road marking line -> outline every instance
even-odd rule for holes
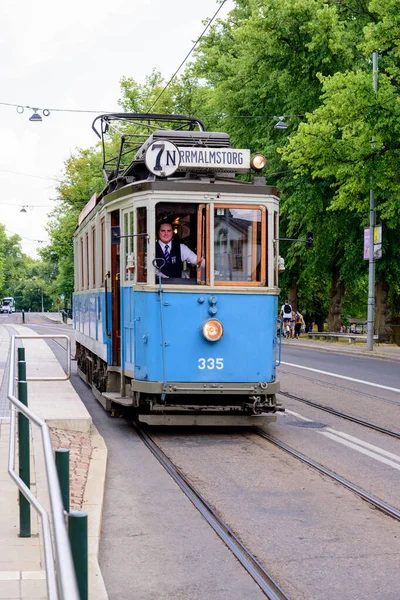
[[[296,412],[292,411],[288,409],[285,409],[285,412],[281,415],[279,416],[284,416],[288,414],[292,415],[302,420],[309,422],[313,422],[314,420],[307,418],[300,414]]]
[[[340,431],[335,430],[331,428],[327,428],[319,433],[331,432],[333,434],[342,437],[347,440],[354,443],[366,448],[381,455],[396,461],[400,462],[400,456],[387,451],[381,448],[359,439],[355,437]]]
[[[400,389],[387,386],[366,381],[329,372],[299,365],[285,362],[281,362],[282,365],[284,365],[310,371],[321,374],[358,383],[365,384],[365,385],[400,393]]]
[[[345,445],[357,451],[367,455],[381,462],[400,470],[400,465],[398,465],[394,462],[392,460],[400,463],[400,456],[396,455],[376,446],[343,432],[335,430],[331,428],[327,428],[323,430],[314,430],[316,433],[324,435],[332,440]],[[300,414],[290,410],[285,410],[285,414],[289,414],[301,420],[308,422],[313,422],[313,420],[307,418]]]
[[[363,448],[360,446],[339,437],[328,432],[321,432],[321,431],[317,432],[333,440],[370,457],[391,467],[395,469],[400,470],[400,465],[375,453]]]

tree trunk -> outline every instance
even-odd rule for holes
[[[323,332],[324,330],[324,319],[321,315],[317,315],[315,318],[315,322],[317,326],[317,331],[319,332]]]
[[[389,290],[389,286],[382,277],[377,282],[375,288],[375,333],[377,333],[379,337],[379,341],[390,341],[392,330],[388,325],[390,322],[390,314],[388,298]]]
[[[330,294],[330,303],[328,319],[328,332],[339,332],[342,325],[342,306],[345,289],[345,284],[340,278],[340,273],[338,267],[334,266],[332,274],[332,282]]]
[[[289,288],[288,293],[288,298],[293,310],[297,310],[298,306],[298,287],[297,283],[292,283]]]
[[[300,271],[300,258],[297,254],[296,261],[291,270],[291,280],[288,291],[288,296],[289,302],[294,310],[299,310],[298,301],[298,282]]]

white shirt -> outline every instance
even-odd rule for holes
[[[282,314],[284,319],[291,319],[292,315],[292,308],[290,304],[287,305],[290,307],[290,311],[289,313],[285,313],[284,309],[285,303],[281,308],[281,314]]]
[[[198,260],[196,254],[189,249],[186,245],[181,243],[180,246],[180,256],[182,262],[186,261],[192,265],[196,265]],[[171,254],[172,247],[172,240],[166,244],[159,240],[158,242],[164,254],[165,252],[165,247],[167,244]]]

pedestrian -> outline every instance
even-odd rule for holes
[[[303,326],[305,325],[304,319],[301,313],[297,310],[294,312],[295,322],[295,338],[298,340]]]
[[[292,307],[289,303],[289,300],[286,298],[284,303],[281,308],[280,315],[283,321],[283,327],[284,335],[285,337],[289,337],[290,331],[290,324],[292,316]]]
[[[296,322],[295,311],[292,311],[291,316],[289,327],[290,327],[290,337],[291,339],[295,339],[295,328]]]

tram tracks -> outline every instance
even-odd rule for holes
[[[318,384],[326,388],[338,390],[342,392],[347,392],[366,398],[374,400],[378,400],[384,403],[396,406],[400,406],[400,402],[392,399],[385,398],[384,396],[368,393],[364,390],[362,391],[350,387],[345,385],[341,385],[337,383],[330,381],[326,381],[316,377],[312,377],[303,373],[299,373],[292,371],[288,370],[284,370],[280,367],[279,373],[285,375],[294,376],[303,380],[309,381],[313,384]]]
[[[325,405],[321,405],[317,403],[298,396],[292,394],[288,392],[279,391],[279,394],[287,398],[289,398],[302,403],[319,410],[324,411],[349,421],[363,426],[369,428],[373,430],[395,438],[400,439],[400,433],[392,431],[383,427],[376,425],[364,420],[342,412],[335,409],[331,407]]]
[[[139,437],[160,463],[217,534],[230,550],[253,579],[259,586],[265,595],[270,600],[289,600],[289,598],[278,584],[273,578],[262,566],[251,552],[238,538],[232,530],[222,519],[213,508],[179,470],[161,449],[146,431],[136,423],[132,423]]]
[[[139,424],[133,424],[139,437],[198,510],[221,539],[232,552],[253,579],[259,586],[267,598],[274,600],[288,600],[288,597],[282,589],[251,552],[238,538],[232,530],[222,519],[216,511],[210,504],[174,464],[171,460],[151,437]],[[263,438],[271,444],[310,467],[321,474],[328,477],[357,496],[382,513],[400,522],[400,511],[319,463],[287,445],[264,431],[256,427],[251,429],[252,433]]]
[[[282,442],[260,429],[255,427],[253,431],[258,435],[295,458],[311,467],[315,470],[327,476],[336,482],[348,489],[383,513],[399,521],[400,521],[400,511],[381,500],[332,471]]]

